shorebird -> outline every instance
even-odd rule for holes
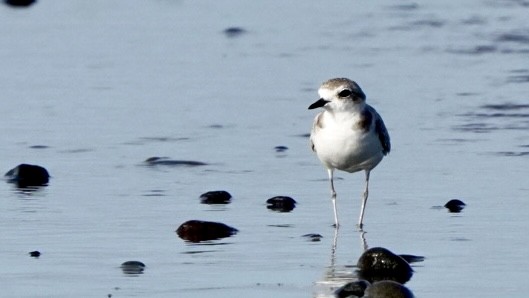
[[[368,197],[368,189],[370,173],[390,151],[390,140],[388,132],[382,119],[375,109],[366,103],[366,97],[359,85],[355,82],[346,78],[334,78],[323,83],[318,90],[320,99],[310,105],[308,109],[321,108],[325,109],[315,117],[310,137],[311,147],[327,170],[331,188],[331,197],[334,213],[335,226],[339,227],[336,203],[336,192],[334,188],[333,175],[335,169],[352,173],[363,170],[365,171],[365,189],[363,195],[358,227],[362,230],[365,207]]]

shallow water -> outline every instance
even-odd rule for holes
[[[526,211],[529,207],[527,179],[529,113],[527,91],[529,81],[527,5],[524,1],[480,1],[429,3],[379,1],[375,3],[340,1],[332,5],[324,2],[232,1],[220,4],[212,1],[96,1],[85,3],[70,1],[40,1],[28,9],[0,8],[1,71],[0,168],[6,171],[23,162],[44,165],[52,176],[49,187],[27,194],[1,182],[0,220],[2,295],[9,297],[107,297],[193,297],[245,295],[255,297],[328,297],[334,288],[353,278],[354,266],[364,247],[383,246],[397,253],[424,255],[427,260],[414,266],[415,274],[407,285],[417,297],[481,297],[516,296],[529,290],[525,279],[529,262]],[[364,175],[337,173],[338,201],[342,227],[335,237],[326,173],[308,147],[307,135],[315,113],[306,109],[317,97],[316,89],[323,80],[343,75],[359,81],[370,102],[382,115],[392,138],[392,153],[372,172],[363,239],[355,229]],[[239,229],[237,236],[201,244],[184,243],[174,232],[181,223],[191,219],[219,221]],[[298,200],[298,207],[288,214],[267,210],[266,199],[283,194]],[[200,205],[200,193],[223,189],[233,194],[232,204],[220,206]],[[154,156],[205,162],[205,166],[146,166],[142,161]],[[468,204],[461,214],[451,214],[438,207],[456,197]],[[147,265],[143,274],[124,274],[119,265],[134,259]],[[223,33],[229,27],[242,27],[243,33],[234,37]],[[310,233],[322,234],[321,242],[313,242],[301,236]],[[37,259],[27,254],[35,249],[43,254]],[[275,146],[288,146],[285,152],[276,152]]]

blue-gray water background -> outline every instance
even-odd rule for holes
[[[426,256],[426,260],[415,266],[413,279],[406,284],[418,297],[518,297],[529,291],[528,215],[529,101],[529,3],[519,0],[421,1],[195,1],[145,0],[39,1],[27,10],[0,6],[0,168],[5,172],[22,162],[43,165],[53,175],[49,186],[31,194],[18,192],[11,184],[0,183],[1,297],[208,297],[328,297],[334,288],[349,279],[364,245],[355,227],[363,185],[363,174],[337,173],[338,204],[342,221],[336,253],[332,253],[334,229],[326,172],[309,149],[307,136],[315,113],[306,109],[316,98],[320,82],[340,75],[356,80],[382,115],[391,134],[393,150],[372,173],[365,225],[367,246],[383,246],[396,252]],[[188,219],[221,221],[241,230],[236,236],[205,244],[186,244],[173,231]],[[141,162],[152,155],[206,162],[204,167],[145,167]],[[198,195],[219,188],[232,192],[234,202],[221,208],[199,204]],[[266,210],[265,200],[276,195],[290,195],[300,203],[292,213],[277,213]],[[130,259],[146,263],[144,275],[124,275],[119,266]],[[454,198],[467,202],[467,208],[457,216],[437,207]],[[223,31],[234,26],[246,32],[230,38]],[[312,243],[301,235],[318,232],[324,238]],[[39,259],[27,256],[32,249],[43,252]],[[274,146],[288,146],[285,153],[275,153]]]

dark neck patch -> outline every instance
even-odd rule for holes
[[[371,125],[373,117],[372,113],[367,109],[364,109],[361,114],[360,121],[355,125],[359,128],[366,132],[370,130]]]

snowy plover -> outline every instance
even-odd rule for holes
[[[339,227],[336,204],[336,194],[333,183],[333,176],[334,168],[351,173],[364,170],[366,179],[360,215],[358,223],[359,228],[362,229],[364,212],[368,195],[368,188],[370,172],[390,151],[390,140],[389,135],[382,119],[375,109],[366,103],[366,97],[358,84],[346,78],[334,78],[323,83],[317,92],[321,98],[311,105],[309,109],[323,107],[324,111],[318,114],[315,118],[310,137],[311,147],[327,170],[330,182],[335,225]]]

